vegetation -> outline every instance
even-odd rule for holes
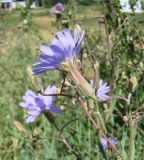
[[[133,160],[143,160],[144,155],[143,150],[144,144],[143,139],[144,133],[143,129],[144,125],[143,115],[144,105],[144,96],[143,92],[144,88],[144,49],[143,14],[125,14],[120,12],[118,1],[112,0],[103,5],[77,6],[73,9],[70,3],[61,16],[60,22],[56,21],[55,17],[50,15],[50,8],[44,8],[33,10],[27,10],[24,15],[22,10],[16,10],[9,12],[0,11],[0,45],[1,49],[0,56],[0,111],[1,115],[0,126],[0,159],[5,160],[13,159],[18,160],[73,160],[77,158],[84,160],[118,159]],[[63,141],[58,141],[60,134],[52,123],[48,122],[44,115],[40,116],[33,124],[26,124],[25,121],[27,114],[25,110],[19,106],[23,96],[27,89],[31,89],[37,94],[39,90],[37,85],[32,83],[32,75],[29,74],[29,67],[37,61],[37,56],[39,53],[39,47],[41,43],[49,44],[51,39],[59,29],[62,31],[67,25],[72,31],[76,24],[80,29],[85,29],[85,39],[77,62],[80,67],[81,73],[88,82],[93,79],[97,82],[98,78],[102,79],[110,85],[111,91],[110,96],[113,98],[104,102],[99,102],[98,106],[90,107],[89,110],[94,120],[100,124],[100,129],[106,133],[107,137],[113,138],[117,138],[116,148],[118,152],[109,146],[108,150],[103,150],[98,137],[99,131],[94,128],[89,118],[85,114],[81,106],[75,98],[56,96],[56,106],[64,110],[60,116],[54,115],[56,120],[57,125],[61,128],[70,121],[70,124],[65,127],[62,132],[65,136],[73,150],[68,149]],[[63,82],[63,74],[57,71],[50,71],[37,76],[40,80],[44,89],[49,85],[55,85],[60,89]],[[87,97],[84,97],[79,90],[75,91],[75,84],[67,77],[66,82],[62,91],[71,95],[79,96],[82,100],[87,101]],[[100,112],[107,131],[102,127],[98,112]],[[79,2],[86,4],[90,1],[84,0]]]

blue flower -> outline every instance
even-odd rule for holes
[[[51,15],[55,15],[55,14],[63,11],[65,7],[64,6],[62,3],[58,2],[51,10]]]
[[[52,39],[50,47],[42,44],[40,47],[40,51],[42,52],[38,57],[40,61],[37,63],[32,66],[34,66],[37,68],[33,70],[34,75],[35,74],[38,74],[42,73],[46,71],[54,70],[58,69],[56,70],[61,70],[65,63],[66,64],[68,60],[72,60],[72,62],[75,58],[80,52],[81,47],[84,37],[84,30],[81,34],[77,31],[79,30],[75,28],[74,32],[74,36],[73,37],[69,29],[64,29],[64,31],[62,32],[58,32],[56,33],[56,37]]]
[[[28,90],[23,97],[23,99],[24,101],[20,103],[20,106],[25,108],[26,109],[27,109],[28,116],[26,120],[27,123],[31,123],[35,121],[38,116],[43,113],[47,110],[51,111],[52,112],[56,112],[54,113],[60,114],[61,112],[61,110],[57,108],[54,107],[54,97],[52,96],[43,96],[39,94],[40,95],[36,95],[32,92],[34,91]],[[47,94],[52,94],[56,93],[56,87],[54,86],[52,87],[48,86],[44,93]]]
[[[104,85],[102,80],[100,80],[99,83],[99,87],[96,93],[96,95],[97,99],[101,101],[105,101],[109,99],[110,97],[106,94],[110,91],[110,87],[106,84],[108,83],[104,83]]]
[[[111,97],[106,94],[110,91],[110,87],[106,84],[108,83],[103,84],[103,82],[101,79],[99,82],[98,90],[97,88],[96,94],[96,98],[100,101],[105,101],[109,99]],[[94,86],[94,81],[92,80],[90,80],[90,84],[93,88],[94,87],[93,84]]]
[[[103,138],[101,138],[101,144],[104,150],[105,150],[109,147],[109,143],[108,143],[107,139]],[[114,145],[118,144],[117,143],[117,138],[115,138],[111,140],[111,144]]]

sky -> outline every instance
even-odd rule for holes
[[[120,0],[121,6],[122,6],[122,10],[120,11],[125,12],[132,12],[131,8],[130,10],[129,0]],[[142,12],[141,5],[141,0],[137,0],[137,2],[135,8],[135,12]]]

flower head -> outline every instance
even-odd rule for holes
[[[64,29],[64,31],[62,32],[58,32],[56,33],[56,37],[52,39],[50,47],[42,44],[40,47],[40,51],[42,52],[38,57],[40,61],[33,65],[37,68],[33,70],[34,75],[35,74],[39,74],[42,73],[46,71],[60,69],[64,63],[65,65],[69,59],[70,60],[74,61],[73,60],[80,52],[81,47],[84,37],[84,31],[80,34],[77,29],[76,27],[74,31],[74,35],[73,37],[69,29]]]
[[[108,143],[107,139],[103,138],[101,138],[101,144],[104,150],[105,150],[109,147],[109,143]],[[114,145],[118,144],[117,143],[117,138],[115,138],[111,140],[111,144]]]
[[[51,10],[51,15],[56,15],[58,13],[63,11],[65,7],[64,6],[62,3],[58,2]]]
[[[52,112],[54,112],[58,114],[62,113],[61,112],[61,110],[57,108],[54,107],[54,97],[52,96],[43,96],[39,94],[40,95],[36,95],[32,92],[34,91],[28,90],[23,97],[23,99],[24,101],[20,103],[20,106],[25,108],[26,110],[27,108],[28,114],[28,118],[26,120],[27,123],[31,123],[35,121],[35,120],[40,114],[44,113],[44,111],[48,110]],[[56,87],[54,86],[52,87],[48,86],[44,93],[47,94],[52,94],[56,93]]]
[[[107,94],[110,90],[110,87],[106,84],[108,83],[104,83],[104,85],[102,80],[100,80],[99,83],[99,87],[96,93],[96,97],[100,100],[105,101],[110,98]]]

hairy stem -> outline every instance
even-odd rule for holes
[[[135,124],[133,120],[132,121],[131,113],[130,116],[130,120],[129,125],[130,123],[130,142],[129,149],[128,160],[134,160],[135,150]]]

